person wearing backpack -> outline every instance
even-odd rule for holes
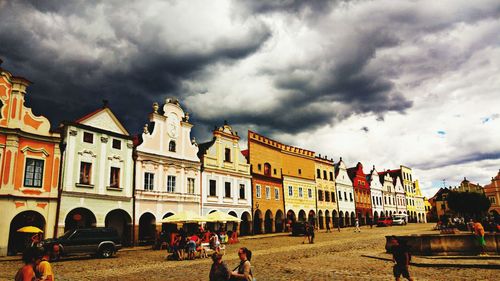
[[[245,247],[243,247],[238,250],[238,254],[240,259],[240,263],[231,273],[231,281],[241,280],[244,281],[252,281],[254,280],[250,262],[252,254],[252,252],[248,249]]]

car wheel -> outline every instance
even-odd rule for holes
[[[108,246],[104,246],[101,250],[100,252],[100,256],[103,258],[109,258],[113,255],[113,251],[112,247]]]

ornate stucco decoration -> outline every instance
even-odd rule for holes
[[[85,154],[89,155],[94,158],[98,157],[97,156],[93,151],[86,149],[77,153],[82,156]]]
[[[26,150],[27,151],[35,153],[41,153],[46,157],[48,157],[50,155],[44,148],[38,149],[27,146],[26,146],[20,150],[25,154],[26,154]]]

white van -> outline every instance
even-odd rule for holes
[[[393,221],[393,225],[406,225],[407,223],[407,215],[405,214],[394,214],[392,217]]]

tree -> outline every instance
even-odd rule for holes
[[[462,192],[450,191],[447,196],[446,200],[450,209],[457,213],[461,215],[468,216],[480,216],[487,212],[491,205],[491,203],[485,195],[483,194],[472,192]]]

